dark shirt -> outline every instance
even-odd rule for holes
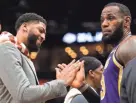
[[[121,88],[120,97],[121,103],[136,103],[136,58],[135,58],[131,60],[126,66],[123,72],[122,80],[121,84]]]
[[[90,86],[82,93],[86,100],[90,103],[100,103],[100,97],[98,93],[96,93]]]

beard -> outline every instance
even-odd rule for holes
[[[29,35],[28,33],[27,46],[28,50],[31,52],[38,52],[40,49],[40,44],[38,47],[37,43],[36,45],[38,38],[39,37],[31,33]]]
[[[123,37],[123,23],[122,23],[117,27],[119,28],[115,28],[117,29],[111,34],[106,36],[103,35],[102,40],[104,43],[109,44],[118,44],[120,42]]]

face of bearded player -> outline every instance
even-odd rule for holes
[[[103,35],[102,39],[105,43],[110,44],[117,44],[123,37],[124,23],[123,25],[124,21],[124,18],[121,14],[119,8],[116,6],[107,6],[109,7],[105,7],[102,12],[101,15],[101,26]]]
[[[27,39],[26,38],[27,42],[26,41],[27,44],[26,45],[29,51],[32,52],[38,52],[42,43],[45,39],[46,28],[45,24],[44,24],[41,22],[38,22],[34,23],[30,25],[29,24],[29,29]]]

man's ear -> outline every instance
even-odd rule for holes
[[[29,30],[27,28],[28,24],[27,23],[23,23],[21,27],[24,32],[27,32]]]
[[[130,26],[131,22],[131,17],[129,16],[125,16],[124,19],[124,26],[126,27]]]
[[[89,76],[92,78],[94,78],[94,72],[91,70],[89,70]]]

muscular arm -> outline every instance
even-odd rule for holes
[[[116,57],[119,61],[120,62],[121,62],[125,67],[127,63],[135,57],[136,57],[136,36],[132,36],[126,41],[122,42],[116,52]]]
[[[24,71],[23,70],[21,58],[19,50],[10,43],[1,43],[0,46],[0,77],[3,82],[4,85],[7,89],[13,98],[16,102],[35,102],[44,102],[50,99],[56,98],[57,97],[62,96],[66,94],[66,88],[61,80],[55,80],[50,82],[43,85],[31,85],[31,84]]]

